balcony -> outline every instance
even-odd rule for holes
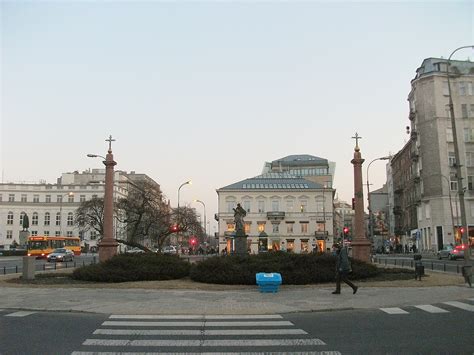
[[[325,240],[328,235],[329,235],[328,231],[315,231],[314,233],[317,240]]]
[[[414,110],[410,110],[409,115],[409,120],[412,121],[415,119],[416,115],[416,111]]]
[[[267,219],[270,220],[283,220],[285,217],[285,212],[279,211],[274,211],[270,212],[267,212]]]

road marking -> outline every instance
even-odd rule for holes
[[[458,308],[469,311],[474,312],[474,306],[472,305],[467,304],[460,302],[454,301],[450,301],[448,302],[442,302],[445,304]]]
[[[407,314],[409,313],[405,311],[400,308],[381,308],[379,309],[389,314]]]
[[[430,305],[417,305],[414,307],[416,307],[427,312],[432,313],[449,313],[449,311],[442,309],[441,308]]]
[[[293,324],[288,321],[246,321],[224,322],[206,322],[202,321],[190,322],[158,322],[152,321],[148,322],[136,321],[106,321],[101,324],[104,326],[148,326],[171,327],[232,327],[255,326],[292,326]]]
[[[201,336],[222,335],[298,335],[309,334],[301,329],[241,329],[231,330],[227,329],[215,330],[192,330],[188,329],[184,330],[160,330],[128,329],[96,329],[93,334],[96,335],[197,335]]]
[[[221,340],[185,340],[181,339],[177,340],[170,340],[166,339],[160,340],[141,340],[119,339],[88,339],[81,345],[90,346],[129,346],[133,347],[137,346],[153,346],[157,347],[161,346],[172,347],[192,347],[196,346],[203,347],[228,347],[232,346],[236,347],[255,346],[304,346],[327,345],[322,340],[314,338],[312,339],[257,339],[233,340],[229,339]]]
[[[178,319],[199,320],[222,319],[280,319],[284,318],[280,315],[111,315],[108,319]]]
[[[17,317],[24,317],[35,313],[37,312],[27,311],[20,311],[12,313],[11,313],[4,316]]]
[[[298,352],[238,352],[201,352],[197,353],[193,352],[186,352],[174,353],[177,355],[218,355],[222,354],[233,355],[270,355],[268,354],[277,355],[341,355],[340,351],[314,351],[302,352],[298,351]],[[164,353],[158,352],[87,352],[75,351],[70,355],[150,355],[169,354],[169,352]]]

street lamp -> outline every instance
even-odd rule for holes
[[[105,159],[103,162],[106,167],[105,177],[104,200],[104,212],[103,233],[103,237],[99,244],[99,258],[100,262],[104,262],[117,254],[117,248],[118,244],[114,237],[113,230],[113,217],[114,203],[113,199],[114,177],[114,166],[118,163],[114,162],[111,146],[113,140],[111,134],[106,141],[109,145],[108,151],[106,157],[94,154],[87,154],[87,156],[92,158],[99,157]]]
[[[464,261],[466,267],[470,265],[469,259],[470,259],[471,246],[468,245],[469,239],[468,237],[469,233],[469,229],[467,222],[464,198],[464,192],[462,178],[461,164],[457,137],[455,117],[451,86],[450,79],[449,68],[451,64],[451,58],[458,50],[470,48],[474,49],[474,45],[469,46],[463,46],[456,49],[451,53],[447,60],[447,64],[446,69],[448,88],[449,98],[449,104],[448,104],[450,111],[452,129],[456,163],[456,171],[458,186],[458,193],[460,206],[461,220],[462,227],[465,227],[465,231],[462,235],[462,244],[467,245],[467,250],[465,250],[465,254]]]
[[[190,180],[181,184],[178,189],[177,210],[177,222],[178,228],[179,230],[180,222],[179,214],[180,204],[180,189],[184,186],[190,184],[192,184],[192,181]]]
[[[382,157],[374,159],[368,164],[367,169],[367,198],[368,202],[369,222],[369,230],[370,240],[373,244],[373,229],[372,216],[372,212],[370,200],[369,178],[369,171],[370,165],[374,162],[378,160],[388,160],[391,158],[388,156],[384,156],[386,157]]]
[[[205,241],[207,241],[207,232],[206,215],[206,207],[204,202],[198,199],[195,199],[194,202],[197,202],[202,204],[204,209],[204,225],[205,237]]]
[[[62,216],[63,198],[65,196],[74,196],[74,193],[72,192],[71,192],[61,195],[60,206],[59,220],[60,230],[60,236],[62,236]]]

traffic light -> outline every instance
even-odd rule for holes
[[[190,240],[190,244],[194,247],[196,245],[197,241],[198,240],[194,237],[193,236]]]
[[[459,231],[461,235],[464,234],[465,228],[464,227],[460,227],[459,230]]]
[[[349,228],[348,227],[344,227],[343,230],[345,236],[347,236],[349,233]]]
[[[171,226],[169,230],[170,230],[171,233],[175,233],[179,231],[180,229],[178,225],[176,224],[175,224]]]

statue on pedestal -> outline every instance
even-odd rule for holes
[[[243,218],[246,216],[246,211],[241,207],[240,203],[238,203],[236,208],[233,208],[234,214],[234,218],[236,235],[245,235],[244,226],[244,222]]]

